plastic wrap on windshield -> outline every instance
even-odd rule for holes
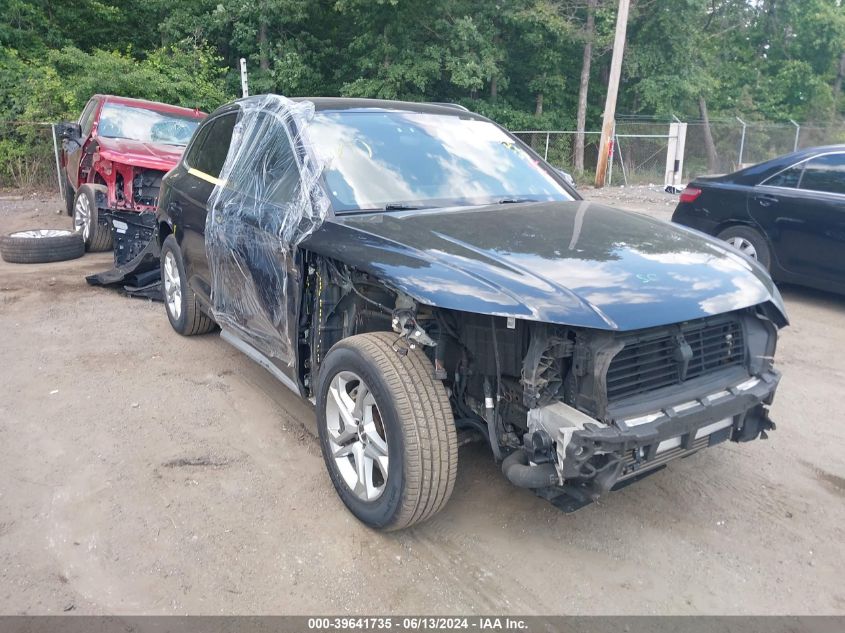
[[[217,323],[271,358],[278,359],[290,366],[295,362],[299,276],[295,261],[297,246],[320,226],[325,218],[329,204],[318,183],[322,165],[307,142],[304,133],[315,111],[311,102],[295,102],[277,95],[262,95],[241,100],[230,147],[218,180],[209,198],[205,240],[210,269],[212,311]]]

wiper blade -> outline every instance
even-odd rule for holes
[[[530,198],[517,198],[511,197],[513,198],[505,197],[507,198],[502,198],[496,201],[499,204],[510,204],[532,202],[537,202],[537,200]]]
[[[426,207],[417,206],[399,203],[391,203],[386,205],[381,209],[385,211],[400,210],[416,210],[421,209]]]

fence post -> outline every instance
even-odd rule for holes
[[[794,125],[796,129],[794,143],[793,151],[797,151],[798,147],[800,131],[800,125],[792,119],[788,120]]]
[[[623,184],[628,187],[627,175],[624,160],[622,155],[621,148],[618,135],[615,135],[615,126],[614,128],[614,146],[615,150],[618,155],[620,163],[620,167],[622,172],[623,178]],[[612,166],[612,160],[611,162],[611,168]]]
[[[51,126],[51,133],[54,152],[60,196],[64,199],[65,197],[65,186],[64,179],[62,178],[60,158],[58,147],[55,122]]]
[[[673,186],[678,187],[683,179],[683,175],[685,152],[685,147],[687,128],[687,122],[678,122],[678,137],[677,141],[673,175]]]
[[[249,95],[248,83],[247,64],[245,58],[240,58],[240,73],[242,92],[242,97],[247,98]]]
[[[737,116],[736,118],[742,126],[741,138],[739,152],[738,164],[737,168],[740,169],[742,165],[743,161],[743,157],[744,147],[746,132],[746,123],[741,119]]]
[[[544,160],[548,162],[548,155],[550,136],[550,132],[547,132],[546,137],[544,155]]]
[[[675,179],[674,175],[676,170],[680,123],[674,115],[672,115],[673,120],[669,125],[669,132],[667,140],[666,163],[664,178],[664,188],[668,191],[669,188],[675,184]]]

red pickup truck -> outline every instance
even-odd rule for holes
[[[65,176],[64,195],[67,214],[72,216],[74,229],[83,234],[86,250],[98,251],[111,249],[111,232],[108,222],[101,212],[105,210],[145,212],[155,212],[162,176],[177,164],[196,127],[205,116],[203,112],[156,102],[109,95],[94,95],[86,105],[78,121],[61,124],[62,150],[62,168]]]

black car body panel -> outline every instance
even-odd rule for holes
[[[767,241],[771,252],[771,276],[777,280],[845,293],[845,144],[798,151],[724,176],[694,179],[687,187],[702,191],[693,202],[679,202],[673,216],[673,221],[715,236],[731,226],[745,225],[761,233]],[[802,185],[803,173],[790,180],[782,176],[793,169],[797,171],[823,157],[836,157],[840,164],[830,170],[832,179],[839,179],[839,191],[814,190]]]
[[[700,318],[771,301],[783,312],[780,294],[764,271],[716,240],[650,218],[583,201],[500,205],[470,208],[335,216],[308,239],[305,247],[371,273],[425,304],[470,312],[608,330],[632,330]]]

